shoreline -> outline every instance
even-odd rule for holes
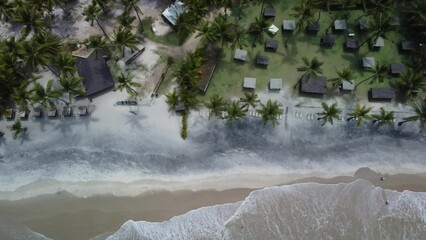
[[[174,191],[166,190],[148,191],[141,195],[135,196],[122,196],[118,197],[111,194],[94,195],[86,198],[80,198],[64,191],[54,194],[46,194],[35,197],[13,201],[0,200],[0,215],[8,218],[12,218],[24,224],[34,231],[55,239],[88,239],[99,235],[117,231],[124,222],[130,219],[137,221],[166,221],[173,217],[201,207],[241,201],[252,191],[259,188],[236,188],[220,191],[206,188],[199,190],[178,190]],[[399,174],[393,175],[377,173],[367,168],[361,168],[352,176],[339,176],[332,178],[308,177],[276,185],[287,185],[312,182],[327,184],[347,183],[359,179],[366,179],[376,186],[399,191],[409,190],[413,191],[426,192],[426,174]],[[379,180],[383,175],[385,180]]]

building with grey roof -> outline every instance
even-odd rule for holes
[[[389,88],[371,88],[369,94],[369,96],[370,100],[375,101],[389,101],[393,99],[395,99],[396,95],[395,89]]]
[[[234,58],[235,60],[246,61],[247,57],[247,50],[237,49],[236,50],[234,56]]]
[[[328,34],[324,35],[321,39],[320,44],[324,46],[328,46],[330,47],[334,45],[336,40],[336,37],[334,35],[330,34]]]
[[[391,71],[391,74],[396,75],[400,75],[405,69],[405,65],[401,63],[392,63],[390,67]]]
[[[353,38],[347,38],[345,42],[345,46],[344,44],[346,50],[357,50],[359,47],[359,41],[357,39]]]
[[[318,22],[313,22],[315,23],[311,23],[307,25],[306,30],[308,33],[312,33],[315,34],[319,32],[320,28],[320,23]]]
[[[362,60],[362,67],[365,68],[374,68],[375,66],[375,58],[373,57],[363,57]]]
[[[306,77],[306,76],[301,80],[300,87],[300,92],[315,95],[322,95],[326,93],[327,89],[327,78],[323,76],[316,76]]]
[[[283,30],[286,31],[294,31],[296,27],[296,24],[294,20],[283,20]]]
[[[346,30],[347,28],[347,24],[346,20],[342,19],[336,19],[334,22],[334,29],[337,30]]]
[[[77,69],[79,76],[83,78],[83,85],[85,89],[87,95],[90,96],[103,91],[113,88],[115,84],[105,59],[102,55],[100,51],[91,50],[85,55],[73,55],[75,58],[75,65]]]
[[[278,78],[272,78],[274,79],[270,79],[269,85],[269,89],[272,90],[281,90],[282,88],[282,79]]]
[[[402,41],[401,44],[401,50],[404,51],[410,52],[415,50],[416,49],[416,45],[414,41]]]
[[[358,21],[358,22],[360,30],[367,30],[371,29],[371,25],[370,21],[366,18],[363,18]]]
[[[162,12],[162,16],[170,23],[173,25],[176,25],[177,20],[180,15],[186,11],[186,9],[183,2],[178,1],[176,1],[173,3],[166,9]]]
[[[342,92],[352,92],[355,88],[355,81],[353,80],[343,80],[341,85],[340,88]]]
[[[382,37],[378,37],[372,46],[372,47],[377,49],[378,48],[384,47],[384,38]]]
[[[261,65],[266,67],[269,63],[269,58],[266,56],[258,55],[256,58],[256,64]]]
[[[254,90],[256,87],[256,78],[249,77],[245,77],[243,83],[243,88],[245,89],[249,89]]]
[[[273,39],[267,39],[265,43],[265,49],[276,51],[278,47],[278,41]]]
[[[270,8],[265,8],[263,14],[264,17],[267,18],[272,18],[276,16],[276,12],[274,8],[268,7]]]

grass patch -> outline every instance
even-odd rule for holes
[[[152,17],[147,17],[143,19],[142,20],[142,24],[144,31],[144,37],[153,41],[156,42],[171,46],[179,46],[189,37],[187,36],[179,36],[176,31],[173,30],[169,32],[164,35],[160,36],[155,35],[152,28],[153,21]]]
[[[324,48],[320,46],[320,38],[324,35],[334,16],[325,11],[321,12],[321,17],[320,21],[321,29],[317,35],[309,35],[303,30],[293,35],[282,32],[282,21],[294,19],[290,15],[292,7],[300,3],[300,0],[290,0],[286,1],[275,1],[274,7],[277,13],[274,23],[281,30],[274,36],[265,34],[265,39],[272,38],[278,40],[279,44],[277,52],[268,52],[264,50],[264,43],[252,48],[252,38],[249,39],[245,48],[248,52],[248,58],[245,63],[236,62],[232,59],[233,53],[229,48],[225,48],[216,69],[205,97],[207,99],[215,93],[227,96],[235,96],[239,97],[243,95],[242,85],[244,77],[255,77],[257,81],[256,91],[266,91],[270,78],[282,78],[284,88],[292,88],[303,73],[297,71],[297,67],[302,65],[302,56],[311,59],[316,56],[323,63],[323,75],[329,79],[337,76],[336,71],[348,67],[354,71],[356,83],[373,74],[361,68],[360,63],[363,56],[372,56],[382,64],[390,64],[396,62],[410,64],[409,55],[399,54],[397,44],[404,39],[398,30],[389,33],[383,48],[378,51],[371,51],[366,43],[356,52],[350,53],[344,51],[343,44],[349,33],[355,33],[355,37],[362,43],[369,36],[359,31],[355,21],[363,12],[359,10],[352,10],[348,22],[348,29],[341,32],[333,32],[336,36],[336,44],[331,48]],[[260,5],[251,5],[242,11],[244,11],[238,25],[248,27],[260,14]],[[372,87],[389,87],[389,79],[383,82],[371,85],[367,83],[362,84],[356,89],[355,97],[366,99],[368,90]],[[266,69],[257,67],[254,60],[258,54],[269,57],[269,64]],[[284,41],[290,37],[288,48],[284,47]],[[333,87],[329,83],[329,88]]]

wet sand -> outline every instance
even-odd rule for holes
[[[62,192],[13,201],[0,201],[0,216],[14,219],[24,224],[34,231],[54,239],[88,239],[107,232],[115,232],[127,220],[163,221],[201,207],[240,201],[255,189],[243,188],[220,191],[212,190],[188,191],[154,191],[134,197],[117,197],[110,195],[99,195],[86,198],[80,198],[66,192]],[[342,176],[329,179],[317,178],[305,178],[286,184],[309,182],[315,182],[329,184],[345,182],[350,182],[356,179],[365,179],[380,187],[401,191],[405,190],[426,192],[426,174],[408,175],[410,174],[383,175],[366,168],[357,171],[353,176]]]

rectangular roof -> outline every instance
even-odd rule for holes
[[[266,48],[272,49],[276,50],[278,47],[278,41],[273,39],[267,39],[265,45]]]
[[[348,80],[350,81],[345,80],[343,82],[342,80],[341,88],[342,90],[347,91],[353,91],[355,88],[355,81],[353,80]]]
[[[183,3],[179,1],[175,1],[175,2],[162,12],[162,16],[168,20],[172,25],[176,25],[177,20],[180,14],[184,13],[186,10],[184,3]]]
[[[315,76],[317,77],[311,76],[313,77],[304,77],[301,81],[301,91],[304,93],[323,94],[325,94],[327,90],[327,78],[323,76]]]
[[[374,45],[374,47],[384,47],[384,38],[382,37],[378,37]]]
[[[266,56],[264,56],[258,55],[256,59],[256,63],[260,65],[268,65],[269,62],[269,58]]]
[[[392,63],[391,66],[391,73],[394,74],[398,74],[402,73],[405,69],[405,65],[400,63]]]
[[[263,14],[264,17],[275,17],[276,15],[275,9],[273,8],[265,8]]]
[[[371,98],[374,99],[380,99],[387,100],[394,99],[396,96],[395,90],[391,88],[371,88]]]
[[[321,44],[331,45],[335,45],[334,44],[336,40],[336,37],[335,36],[330,34],[328,34],[324,35],[321,39]]]
[[[250,89],[255,89],[256,85],[256,78],[249,77],[245,77],[244,80],[243,84],[243,88]]]
[[[363,57],[362,60],[362,66],[365,68],[374,68],[375,66],[375,58],[373,57]]]
[[[308,24],[307,29],[307,31],[312,32],[318,32],[320,29],[320,24],[321,23],[318,22],[314,23]]]
[[[238,60],[245,61],[247,57],[247,50],[237,49],[236,50],[234,55],[234,59]]]
[[[358,23],[359,23],[359,28],[362,30],[367,30],[371,28],[371,24],[369,20],[367,18],[363,18],[361,19],[360,19]]]
[[[402,50],[409,51],[414,51],[416,47],[416,44],[412,41],[403,41],[402,40],[401,45]]]
[[[347,38],[345,42],[345,47],[351,49],[358,49],[359,47],[359,41],[357,39],[351,38]]]
[[[282,79],[278,78],[272,78],[274,79],[270,79],[269,86],[270,89],[273,90],[281,90],[282,88]]]
[[[291,30],[291,31],[295,29],[296,28],[296,24],[294,20],[283,20],[283,30]]]
[[[335,30],[343,30],[347,29],[347,24],[346,20],[342,19],[336,19],[334,22],[334,26]]]
[[[83,84],[85,88],[87,95],[92,95],[113,87],[114,85],[114,81],[107,65],[106,61],[103,57],[101,52],[97,51],[91,51],[87,58],[76,56],[75,61],[75,65],[77,68],[79,76],[83,78]]]

